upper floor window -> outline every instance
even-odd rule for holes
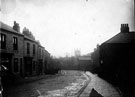
[[[43,56],[42,55],[42,51],[40,47],[39,49],[39,57]]]
[[[18,50],[18,41],[17,37],[13,37],[13,48],[14,50]]]
[[[27,43],[27,54],[30,54],[30,43]]]
[[[6,49],[6,35],[4,34],[0,34],[1,47],[1,49]]]
[[[43,52],[41,48],[41,59],[43,56]]]
[[[33,55],[35,55],[35,44],[33,44]]]

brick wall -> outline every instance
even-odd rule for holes
[[[15,72],[14,71],[14,58],[18,58],[18,72],[15,73],[17,74],[21,73],[20,72],[20,66],[21,62],[20,64],[20,58],[23,58],[23,48],[22,50],[23,46],[23,42],[24,38],[23,35],[12,32],[7,31],[5,30],[1,30],[1,33],[5,35],[6,35],[6,49],[2,50],[1,51],[5,53],[12,53],[13,55],[11,59],[11,70],[14,74]],[[13,49],[13,37],[17,37],[18,43],[18,49],[16,50]]]

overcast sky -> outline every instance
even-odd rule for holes
[[[81,54],[86,54],[92,52],[94,48],[95,48],[97,44],[100,44],[115,35],[120,32],[120,27],[121,23],[128,23],[130,27],[130,30],[134,30],[133,5],[133,0],[2,0],[1,5],[2,7],[1,18],[3,22],[11,26],[13,26],[13,22],[14,20],[19,23],[22,32],[23,27],[27,27],[48,51],[54,56],[59,57],[57,56],[73,55],[75,49],[79,49],[81,50]]]

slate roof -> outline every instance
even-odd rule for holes
[[[123,33],[121,32],[119,33],[113,37],[103,43],[103,44],[106,43],[129,43],[133,41],[135,41],[135,32],[129,32]]]
[[[8,31],[13,33],[16,34],[24,36],[24,38],[37,43],[40,45],[38,46],[44,47],[42,46],[41,45],[38,41],[37,41],[19,32],[15,30],[10,26],[0,21],[0,29]]]
[[[37,41],[23,34],[25,39],[32,41],[37,43]]]
[[[0,21],[0,29],[7,30],[5,31],[13,32],[15,34],[24,35],[22,34],[19,32],[18,32],[8,25]]]

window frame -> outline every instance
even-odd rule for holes
[[[36,51],[36,47],[34,43],[33,45],[33,55],[35,55]]]
[[[13,37],[13,50],[18,50],[18,38],[17,37]]]
[[[0,35],[1,49],[6,49],[6,35],[2,33]]]
[[[30,43],[27,43],[27,53],[29,56],[30,52]]]

